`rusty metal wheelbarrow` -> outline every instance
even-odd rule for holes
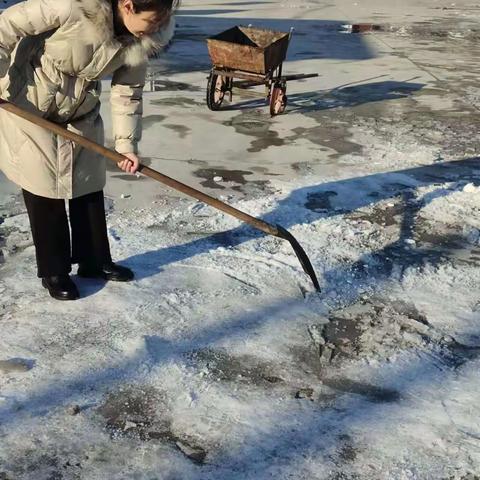
[[[287,81],[316,77],[319,74],[282,75],[282,68],[293,31],[293,29],[288,33],[278,31],[242,26],[236,26],[207,39],[209,53],[213,65],[208,79],[206,100],[209,110],[219,110],[226,94],[228,94],[231,102],[233,95],[233,87],[242,88],[247,88],[264,84],[266,89],[266,98],[270,106],[270,114],[273,116],[284,112],[287,104]],[[235,78],[242,79],[234,83]]]

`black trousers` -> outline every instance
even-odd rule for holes
[[[71,243],[68,219],[64,200],[47,198],[35,195],[23,189],[23,195],[29,218],[35,247],[38,273],[38,277],[47,277],[71,273],[71,265],[75,263],[84,263],[95,267],[111,261],[110,249],[108,239],[104,205],[104,198],[103,191],[93,193],[69,200],[69,213],[71,232]]]

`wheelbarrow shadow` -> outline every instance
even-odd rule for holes
[[[292,113],[306,113],[343,107],[354,107],[367,103],[388,100],[396,100],[409,97],[423,88],[426,84],[418,83],[413,83],[409,80],[405,81],[393,81],[389,80],[348,86],[341,86],[328,90],[321,90],[290,94],[287,92],[288,102],[285,114]],[[255,99],[229,103],[222,105],[221,110],[230,111],[242,111],[251,109],[264,108],[268,105],[268,101],[264,98]],[[260,97],[265,94],[262,92],[258,92]]]
[[[418,83],[414,83],[409,80],[405,81],[395,81],[387,80],[356,85],[346,86],[340,86],[330,90],[322,91],[316,91],[292,94],[288,95],[288,101],[287,112],[299,112],[306,113],[314,111],[332,109],[342,107],[353,107],[368,103],[376,102],[386,100],[396,100],[409,97],[423,88],[426,84]]]

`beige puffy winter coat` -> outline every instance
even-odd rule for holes
[[[141,133],[142,93],[148,56],[168,42],[173,33],[173,18],[164,30],[153,36],[145,36],[140,40],[132,36],[118,38],[114,34],[112,5],[111,0],[28,0],[5,10],[0,16],[0,97],[66,127],[99,143],[103,143],[103,126],[99,111],[100,79],[112,75],[111,99],[113,132],[116,150],[121,153],[136,152]],[[32,193],[51,198],[72,198],[101,190],[105,184],[106,170],[105,159],[43,129],[0,109],[0,168],[11,180]]]

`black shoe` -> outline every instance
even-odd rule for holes
[[[79,264],[77,275],[81,277],[90,278],[100,278],[109,281],[127,282],[133,280],[135,274],[129,268],[118,265],[112,262],[109,262],[100,267],[91,266],[87,264]]]
[[[78,299],[80,295],[76,286],[68,274],[64,274],[66,275],[61,275],[42,278],[42,283],[43,287],[47,289],[52,297],[58,300],[74,300]]]

